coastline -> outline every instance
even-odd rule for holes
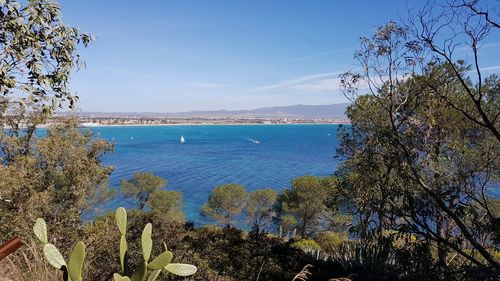
[[[282,125],[286,126],[291,125],[347,125],[351,124],[347,122],[339,123],[326,122],[308,123],[302,123],[296,122],[294,123],[207,123],[203,124],[199,123],[184,123],[162,124],[111,124],[89,123],[81,123],[80,125],[85,128],[104,127],[162,127],[167,126],[165,127],[172,126],[172,127],[179,126],[259,126]],[[45,125],[42,127],[46,127],[49,125]]]
[[[83,122],[79,125],[84,128],[114,127],[167,127],[190,126],[282,126],[305,125],[350,125],[350,122],[312,122],[304,123],[300,122],[278,123],[253,123],[249,122],[243,123],[233,123],[229,122],[225,123],[175,123],[167,124],[163,123],[155,124],[105,124],[97,123]],[[52,122],[48,123],[42,124],[36,126],[36,128],[46,128],[53,124],[57,124],[59,122]],[[2,129],[11,129],[7,126],[3,126]],[[19,128],[26,128],[27,126],[23,125]]]

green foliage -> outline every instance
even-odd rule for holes
[[[134,271],[130,277],[124,276],[114,272],[113,277],[114,280],[121,280],[142,281],[146,278],[148,268],[155,270],[150,274],[149,281],[155,281],[163,269],[179,276],[189,276],[195,274],[197,269],[194,265],[175,263],[170,263],[172,259],[173,254],[165,248],[165,251],[160,254],[150,263],[148,263],[153,249],[152,230],[152,224],[148,223],[144,228],[141,237],[141,241],[143,260],[137,263]],[[48,263],[54,267],[64,272],[64,280],[75,281],[82,280],[82,269],[84,264],[85,254],[85,246],[83,242],[79,241],[72,250],[68,264],[67,264],[57,248],[52,244],[46,243],[47,237],[47,233],[45,221],[40,218],[36,220],[33,230],[35,234],[44,245],[43,250],[44,255]],[[127,218],[126,210],[120,206],[115,213],[115,220],[121,235],[120,244],[120,260],[122,271],[127,272],[124,261],[127,254],[128,249],[126,240]]]
[[[329,218],[330,228],[331,230],[339,232],[347,232],[352,225],[353,221],[353,215],[348,213],[339,213]]]
[[[348,241],[348,236],[346,233],[342,233],[326,231],[324,232],[320,232],[318,236],[315,240],[319,245],[321,249],[327,253],[329,253],[330,249],[334,249],[338,247],[343,243],[347,241]]]
[[[485,263],[487,262],[482,255],[478,252],[472,249],[464,249],[465,252],[470,255],[476,258]],[[489,254],[490,253],[494,260],[500,262],[500,250],[493,248],[488,249]],[[456,261],[457,264],[463,263],[465,261],[462,259],[458,260],[460,261]]]
[[[252,229],[258,238],[261,231],[270,224],[275,216],[275,211],[274,206],[276,202],[277,194],[273,189],[260,189],[254,191],[249,194],[246,205],[246,212],[249,219],[252,224]]]
[[[200,271],[197,275],[198,280],[256,280],[260,270],[259,280],[291,280],[295,272],[299,272],[303,265],[314,261],[301,250],[290,247],[289,243],[277,237],[270,237],[264,236],[259,239],[253,239],[237,228],[222,228],[211,226],[204,226],[194,230],[182,240],[177,247],[182,251],[183,258],[191,261],[195,261]]]
[[[167,181],[164,179],[151,173],[141,172],[134,174],[133,178],[129,180],[124,180],[120,181],[122,192],[126,197],[131,197],[135,199],[140,209],[144,209],[152,194],[160,190],[167,185]]]
[[[14,235],[30,236],[32,226],[29,222],[34,220],[38,217],[44,217],[49,224],[57,223],[60,228],[55,228],[52,234],[66,249],[71,246],[69,241],[76,238],[77,231],[61,231],[70,228],[77,230],[81,227],[81,214],[110,197],[112,193],[108,188],[108,179],[113,168],[101,166],[101,157],[106,153],[112,150],[113,146],[107,141],[96,139],[92,132],[83,130],[78,125],[77,120],[66,120],[62,123],[54,124],[48,127],[46,136],[40,139],[32,140],[29,151],[22,152],[17,149],[15,137],[3,138],[0,131],[0,148],[5,154],[0,153],[1,164],[0,170],[0,213],[4,214],[0,226],[0,235],[6,237]],[[19,216],[24,216],[25,220],[18,220]]]
[[[439,261],[444,267],[449,251],[456,252],[477,265],[482,265],[479,260],[469,255],[456,245],[455,241],[465,239],[485,256],[489,256],[481,241],[492,233],[488,230],[489,216],[485,206],[489,203],[483,200],[484,184],[491,184],[496,164],[487,156],[494,152],[496,140],[484,129],[470,122],[464,121],[462,117],[446,105],[427,88],[428,75],[423,75],[410,78],[390,92],[384,88],[378,94],[359,97],[348,110],[348,115],[353,124],[348,135],[341,135],[342,152],[348,157],[343,167],[346,177],[346,190],[357,209],[359,220],[355,230],[362,235],[370,236],[374,230],[377,237],[381,236],[385,229],[397,229],[431,238],[437,243]],[[383,104],[390,104],[395,96],[405,97],[406,103],[399,105],[399,112],[389,112]],[[434,80],[439,76],[433,74],[436,70],[448,72],[446,65],[432,67],[431,75]],[[391,114],[401,115],[396,128],[391,121]],[[459,83],[456,79],[450,81],[448,76],[447,82],[451,85]],[[470,199],[458,204],[458,199],[463,197]],[[465,95],[462,91],[455,95]],[[483,179],[479,185],[478,177]],[[417,94],[408,96],[408,92]]]
[[[169,221],[184,222],[184,214],[182,210],[183,204],[183,197],[182,193],[177,191],[164,190],[160,190],[152,193],[148,201],[147,200],[147,205],[151,210],[152,214],[156,217],[160,217],[164,219]]]
[[[71,73],[75,66],[81,65],[80,57],[77,53],[77,46],[81,44],[86,47],[92,40],[91,36],[79,32],[76,28],[65,25],[61,20],[60,8],[56,2],[51,0],[44,0],[22,1],[9,0],[0,2],[0,10],[2,17],[0,24],[0,34],[2,55],[0,60],[0,118],[2,122],[6,112],[27,112],[31,110],[42,110],[47,113],[67,103],[73,107],[77,98],[70,93],[68,86]]]
[[[489,216],[490,223],[488,227],[487,226],[488,229],[493,235],[492,239],[495,244],[500,245],[500,199],[490,197],[490,198],[485,199],[487,200],[487,204],[490,215]]]
[[[292,215],[287,214],[283,214],[279,217],[280,235],[288,236],[286,237],[290,236],[290,232],[294,231],[296,228],[297,222],[296,218]]]
[[[322,178],[311,176],[303,176],[297,178],[292,181],[291,189],[285,189],[278,199],[279,205],[279,210],[282,216],[285,215],[293,216],[297,223],[296,226],[300,231],[301,237],[308,237],[315,233],[320,226],[321,222],[329,215],[331,215],[331,209],[328,208],[327,203],[330,198],[335,196],[334,191],[336,190]],[[287,222],[291,222],[291,219],[287,219]]]
[[[226,184],[214,188],[209,196],[207,203],[202,206],[202,213],[207,216],[229,227],[233,225],[235,217],[241,214],[247,199],[247,192],[243,186],[236,184]]]
[[[59,4],[52,0],[38,0],[24,1],[9,0],[0,2],[0,51],[0,185],[0,213],[2,213],[2,223],[0,227],[0,237],[8,237],[14,235],[29,236],[32,220],[38,217],[44,217],[49,223],[58,222],[62,228],[80,228],[80,215],[93,204],[108,197],[107,180],[112,168],[100,166],[100,157],[112,149],[112,145],[105,141],[95,139],[90,132],[82,132],[76,120],[51,120],[59,124],[51,125],[47,130],[47,136],[41,139],[37,138],[36,130],[38,126],[45,123],[55,109],[69,107],[73,109],[78,98],[70,92],[68,85],[72,73],[82,65],[78,50],[79,46],[87,46],[92,40],[91,36],[65,24],[62,20]],[[74,232],[66,233],[57,233],[59,227],[53,235],[67,248]],[[20,215],[26,219],[19,220]]]
[[[397,236],[396,233],[387,234],[377,240],[373,240],[349,239],[347,233],[342,233],[326,231],[320,233],[314,240],[319,244],[321,251],[316,250],[312,251],[303,246],[304,251],[321,260],[326,260],[332,263],[341,265],[344,270],[348,272],[355,272],[360,280],[372,278],[376,280],[436,280],[431,276],[417,275],[422,272],[429,273],[434,272],[434,257],[432,256],[431,249],[427,243],[422,243],[418,241],[409,240],[404,243],[400,243],[405,238]]]
[[[447,11],[432,19],[434,11],[419,20],[418,26],[408,27],[391,22],[378,28],[373,36],[361,39],[361,47],[354,56],[360,63],[361,73],[348,72],[341,77],[343,91],[354,101],[346,112],[353,125],[340,130],[340,154],[345,160],[337,173],[343,178],[342,186],[350,207],[357,217],[351,230],[365,240],[373,243],[390,240],[396,245],[379,248],[386,252],[397,254],[404,253],[398,258],[408,261],[406,265],[419,264],[427,271],[433,268],[427,264],[431,246],[436,248],[436,268],[448,269],[450,253],[469,267],[491,266],[498,269],[500,265],[487,249],[494,246],[495,226],[499,221],[489,210],[488,187],[498,186],[498,146],[500,139],[497,126],[499,111],[498,102],[495,98],[500,80],[496,75],[484,79],[477,67],[477,77],[471,77],[471,69],[463,60],[453,61],[451,52],[439,50],[438,37],[433,30],[445,18],[443,28],[457,28],[449,24],[462,16],[467,23],[457,27],[472,28],[464,32],[470,36],[483,27],[469,25],[468,18],[478,16],[468,14],[471,10],[450,6],[451,12]],[[413,241],[424,241],[417,246],[425,253],[422,263],[415,262],[414,257],[402,246],[417,247]],[[443,60],[428,55],[427,51],[433,52]],[[444,45],[453,46],[458,37]],[[479,253],[480,258],[470,254],[470,250]],[[387,230],[397,232],[387,238]],[[470,38],[477,43],[484,38]],[[367,91],[359,91],[361,83]],[[473,46],[473,54],[477,56],[477,51]],[[478,2],[471,3],[474,8]]]
[[[321,249],[321,247],[315,240],[311,239],[302,239],[300,240],[295,242],[290,246],[292,247],[303,250],[304,251],[312,251],[316,250],[316,251]]]
[[[141,210],[133,213],[129,222],[124,208],[118,208],[115,218],[119,232],[109,226],[111,219],[105,217],[82,224],[81,214],[110,196],[106,183],[112,168],[100,166],[100,158],[113,147],[79,128],[76,119],[50,126],[45,137],[37,140],[35,130],[56,107],[73,106],[76,99],[67,89],[70,74],[79,63],[77,44],[87,45],[91,40],[89,36],[63,24],[57,4],[50,0],[13,1],[0,1],[0,46],[2,53],[0,60],[0,136],[0,237],[20,234],[26,237],[34,217],[44,217],[54,228],[51,237],[62,245],[59,249],[49,242],[45,220],[37,218],[32,230],[43,245],[43,254],[49,264],[63,272],[66,280],[81,280],[85,257],[93,262],[97,272],[92,277],[109,278],[119,267],[111,256],[119,255],[121,274],[113,274],[114,281],[145,280],[150,269],[149,280],[154,281],[167,271],[182,277],[194,274],[199,268],[189,264],[173,263],[173,253],[201,266],[203,273],[194,277],[198,280],[287,280],[311,259],[301,252],[325,252],[320,257],[372,279],[449,280],[448,272],[466,271],[458,277],[480,280],[487,279],[475,273],[479,267],[499,268],[500,207],[499,200],[487,197],[487,188],[498,186],[499,98],[500,80],[498,75],[482,78],[479,65],[475,65],[477,77],[470,77],[471,69],[464,61],[454,61],[451,56],[455,38],[471,38],[472,57],[477,59],[477,48],[484,37],[497,30],[486,12],[476,12],[478,0],[464,3],[432,20],[432,8],[418,22],[423,30],[409,30],[392,22],[377,29],[372,38],[361,38],[362,48],[354,55],[361,65],[361,73],[347,73],[341,78],[345,93],[354,100],[347,113],[353,125],[340,130],[340,155],[344,158],[336,177],[318,178],[309,176],[298,178],[278,198],[273,190],[256,190],[248,196],[242,186],[233,184],[216,187],[203,207],[203,213],[229,227],[225,229],[208,227],[187,231],[177,223],[182,221],[182,193],[161,190],[167,181],[148,173],[136,173],[133,179],[122,181],[122,193],[136,200]],[[247,214],[257,235],[279,213],[280,233],[300,230],[302,237],[316,237],[292,243],[271,235],[252,240],[247,233],[230,227],[246,206]],[[440,29],[464,28],[441,51],[436,43]],[[82,240],[74,245],[67,264],[63,257],[72,248],[68,245],[82,229],[87,236],[85,242],[99,254],[88,253]],[[351,231],[360,238],[350,241],[345,233],[317,232],[322,228],[343,231],[352,223]],[[163,241],[173,242],[172,251],[155,249],[153,245]],[[127,239],[139,239],[141,243],[127,243]],[[151,212],[142,212],[147,205]]]
[[[167,181],[164,179],[151,173],[143,172],[135,173],[132,179],[128,180],[122,180],[121,183],[122,193],[127,197],[133,198],[137,202],[139,209],[144,210],[147,206],[154,219],[167,222],[175,222],[184,223],[184,214],[182,209],[183,205],[183,197],[181,192],[160,189],[167,185]]]

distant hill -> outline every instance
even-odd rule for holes
[[[82,112],[78,114],[81,116],[143,116],[168,117],[189,118],[199,117],[206,118],[262,118],[311,118],[334,119],[347,119],[345,113],[348,103],[338,103],[340,104],[322,105],[300,105],[282,106],[266,107],[248,110],[224,110],[202,111],[194,111],[173,113],[135,112],[116,112],[112,113],[102,112]],[[66,113],[59,113],[63,115]]]
[[[228,110],[206,111],[196,111],[177,113],[172,113],[172,116],[187,117],[269,117],[312,118],[346,118],[345,111],[349,103],[340,103],[342,104],[320,105],[303,105],[281,106],[259,108],[250,110]]]

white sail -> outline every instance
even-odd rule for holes
[[[180,141],[181,145],[183,143],[185,143],[185,140],[182,134],[181,136]]]

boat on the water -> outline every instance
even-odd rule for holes
[[[181,145],[182,144],[185,143],[185,139],[183,135],[181,135],[180,140]]]

